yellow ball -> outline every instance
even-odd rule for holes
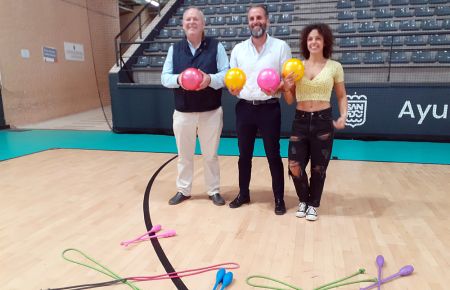
[[[232,68],[227,71],[227,72],[224,79],[225,84],[228,89],[233,90],[240,90],[244,87],[246,80],[246,76],[244,72],[241,69],[237,68]]]
[[[293,72],[295,76],[295,81],[299,80],[303,77],[304,73],[304,66],[301,60],[295,58],[291,58],[286,61],[283,65],[282,70],[282,77],[285,78],[289,73]]]

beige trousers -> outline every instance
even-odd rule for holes
[[[178,153],[178,164],[177,162],[178,174],[176,182],[178,191],[186,196],[190,196],[192,187],[194,164],[193,160],[195,151],[197,135],[198,136],[203,159],[204,173],[205,183],[208,195],[213,195],[220,192],[220,173],[219,162],[217,152],[223,125],[223,111],[221,106],[217,109],[212,111],[188,113],[180,112],[175,110],[173,116],[173,127]]]

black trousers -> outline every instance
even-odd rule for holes
[[[330,108],[321,111],[313,112],[308,112],[297,110],[295,116],[292,127],[292,133],[290,138],[288,155],[289,159],[289,174],[292,176],[297,195],[298,195],[300,202],[305,202],[308,206],[319,207],[326,176],[326,170],[331,156],[334,134],[334,129],[332,121],[332,110]],[[310,159],[311,161],[311,176],[308,184],[308,176],[305,170]],[[290,168],[300,166],[300,176],[294,176]]]
[[[284,195],[284,173],[283,166],[280,154],[280,148],[281,112],[279,102],[254,105],[241,99],[236,105],[236,129],[238,140],[238,145],[240,154],[238,163],[239,173],[239,182],[240,194],[244,196],[249,195],[249,186],[251,177],[252,161],[255,140],[258,132],[260,132],[263,142],[272,178],[272,187],[275,199],[283,199]]]

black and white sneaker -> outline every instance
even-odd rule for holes
[[[317,215],[317,208],[310,206],[309,206],[306,211],[306,220],[310,221],[314,221],[317,220],[318,216]]]
[[[296,217],[300,218],[304,218],[306,215],[307,206],[306,203],[302,202],[300,202],[298,206],[298,208],[296,213]]]

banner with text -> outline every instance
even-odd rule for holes
[[[360,134],[370,136],[414,136],[418,137],[435,136],[447,136],[450,140],[450,122],[448,109],[450,105],[450,87],[397,87],[355,87],[347,86],[348,108],[348,115],[345,129],[339,132],[343,135],[351,135],[356,137]],[[333,108],[336,117],[338,114],[336,98],[333,98]]]

